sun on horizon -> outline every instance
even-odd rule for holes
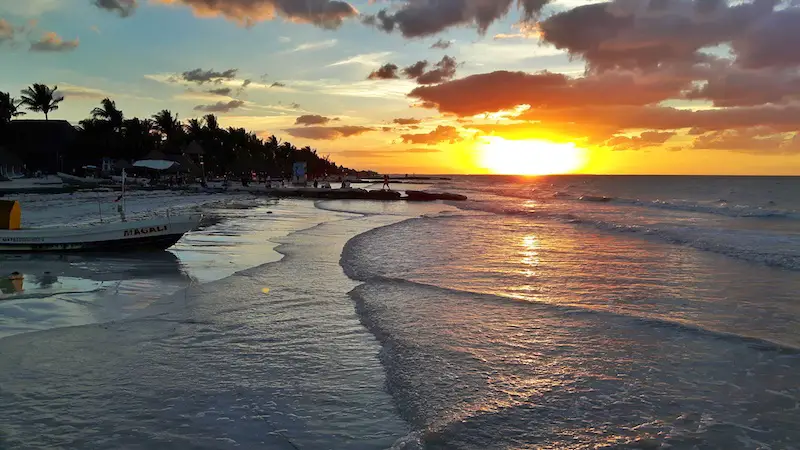
[[[491,136],[481,138],[481,142],[478,146],[479,152],[478,165],[493,174],[504,175],[545,175],[575,173],[584,167],[587,161],[586,151],[572,143],[558,143],[542,140],[508,140],[501,137]]]

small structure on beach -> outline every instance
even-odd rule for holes
[[[78,137],[78,131],[68,122],[64,120],[13,120],[8,123],[5,139],[6,149],[20,157],[26,168],[33,171],[38,170],[53,172],[61,170],[63,158]]]
[[[24,168],[23,162],[19,157],[0,146],[0,181],[11,179],[12,177],[22,173]]]

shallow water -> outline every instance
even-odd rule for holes
[[[456,177],[433,188],[468,193],[470,201],[455,204],[390,202],[281,200],[252,210],[215,207],[225,220],[188,236],[171,253],[179,262],[180,271],[160,270],[169,282],[117,262],[109,264],[111,281],[126,277],[131,301],[109,322],[20,334],[0,339],[0,448],[219,448],[574,449],[619,448],[725,449],[794,449],[800,441],[800,305],[798,301],[800,244],[796,179],[562,177],[558,178]],[[42,308],[62,303],[55,294]],[[147,286],[160,290],[148,297]]]

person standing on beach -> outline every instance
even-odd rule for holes
[[[389,181],[389,177],[388,175],[384,175],[383,179],[384,179],[382,190],[384,189],[389,190],[390,190]]]

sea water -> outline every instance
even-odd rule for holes
[[[797,178],[677,177],[454,177],[433,187],[468,194],[468,202],[419,204],[343,201],[286,203],[286,212],[311,205],[306,220],[315,224],[269,240],[283,259],[258,265],[242,244],[243,258],[251,268],[159,298],[123,320],[18,334],[0,340],[0,448],[471,448],[563,448],[799,449],[800,433],[800,182]],[[238,244],[222,235],[207,239],[233,243],[224,251],[235,261]],[[247,217],[239,219],[242,227],[253,226]]]

